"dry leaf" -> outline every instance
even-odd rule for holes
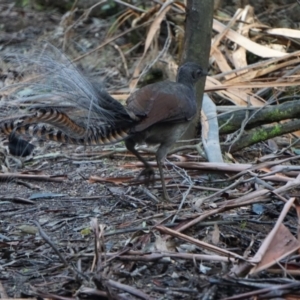
[[[266,252],[263,256],[261,260],[258,265],[251,270],[251,274],[260,272],[266,269],[280,261],[282,259],[298,250],[300,247],[300,242],[292,235],[287,227],[282,224],[280,224],[279,228],[271,242]]]
[[[247,38],[230,29],[229,29],[227,33],[226,32],[226,37],[232,41],[243,47],[250,52],[256,55],[264,58],[275,57],[280,57],[285,55],[285,53],[279,51],[273,50],[254,42]],[[218,21],[214,19],[213,22],[213,29],[218,32],[219,32],[223,31],[226,27],[225,25]]]
[[[212,242],[215,246],[216,245],[219,243],[220,237],[220,233],[219,228],[216,222],[214,225],[214,230],[212,234]]]
[[[140,68],[143,60],[154,38],[156,34],[160,28],[160,25],[163,20],[164,19],[166,14],[169,10],[173,1],[168,1],[168,2],[164,4],[162,8],[158,13],[156,17],[152,23],[149,29],[149,30],[145,43],[144,51],[142,56],[139,61],[135,69],[133,74],[133,78],[130,84],[130,90],[134,90],[137,84],[139,79],[138,77],[140,73]]]

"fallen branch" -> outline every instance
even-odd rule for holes
[[[289,119],[298,118],[300,114],[300,100],[296,100],[283,103],[278,105],[272,106],[268,106],[257,108],[241,108],[237,110],[232,111],[223,113],[218,116],[218,121],[220,129],[220,134],[228,134],[237,131],[240,127],[246,116],[248,111],[249,117],[245,129],[250,129],[258,127],[258,126]]]
[[[62,182],[67,179],[67,176],[65,175],[54,176],[50,175],[43,175],[39,174],[37,175],[33,175],[18,173],[3,173],[5,174],[0,174],[0,182],[3,181],[10,181],[16,179],[23,179],[41,181],[60,182]]]
[[[248,132],[243,134],[234,144],[230,145],[223,145],[222,148],[224,151],[228,151],[232,153],[240,150],[244,148],[263,141],[279,136],[289,133],[296,132],[294,131],[300,130],[300,120],[289,121],[281,124],[282,123],[272,124],[274,125],[263,126],[254,129]]]

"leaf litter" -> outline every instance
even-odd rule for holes
[[[122,144],[88,149],[39,141],[33,155],[25,159],[14,158],[7,153],[6,140],[2,139],[0,158],[2,170],[0,174],[1,185],[0,200],[1,217],[0,296],[6,298],[83,299],[207,299],[267,299],[280,295],[286,299],[299,299],[298,260],[299,245],[298,230],[299,207],[298,198],[300,182],[297,149],[297,131],[274,139],[271,144],[260,143],[235,153],[229,153],[223,156],[228,162],[207,162],[199,153],[199,144],[174,149],[166,162],[167,183],[172,199],[171,203],[160,202],[161,187],[157,176],[154,187],[145,187],[135,176],[142,165],[126,152]],[[213,27],[214,33],[210,58],[211,74],[207,79],[206,89],[215,104],[217,113],[223,105],[230,111],[238,106],[259,108],[270,105],[271,100],[280,101],[281,95],[297,98],[299,82],[299,45],[300,31],[295,28],[273,28],[258,22],[251,6],[237,9],[232,16],[220,8],[216,12]],[[158,50],[153,46],[163,23],[184,8],[177,1],[168,1],[164,7],[149,6],[144,13],[128,7],[115,26],[99,47],[92,35],[86,54],[81,54],[74,46],[74,62],[79,61],[88,69],[99,50],[103,56],[113,57],[105,47],[132,31],[149,26],[145,47],[139,54],[139,63],[134,67],[125,47],[114,48],[120,56],[111,60],[110,64],[121,64],[132,76],[131,80],[124,79],[120,67],[115,69],[117,76],[109,73],[107,65],[103,75],[112,94],[121,100],[126,99],[130,91],[128,87],[134,88],[143,78],[143,69]],[[74,33],[80,34],[80,26],[75,22],[60,39],[65,45],[71,43],[70,38]],[[8,85],[17,80],[12,71],[3,70],[2,85]],[[35,12],[36,22],[43,21],[45,26],[54,31],[58,29],[40,12]],[[167,46],[160,55],[171,65],[178,60]],[[130,19],[134,26],[121,34],[119,28]],[[11,41],[28,47],[24,39],[12,37]],[[142,148],[145,156],[153,157],[152,149]],[[262,205],[262,209],[254,210],[254,204]],[[8,43],[6,51],[14,48]],[[57,12],[53,18],[62,18]],[[211,128],[206,123],[205,132]],[[32,34],[30,27],[25,34]],[[4,10],[7,18],[10,12]]]

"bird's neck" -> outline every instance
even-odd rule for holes
[[[185,85],[192,88],[194,87],[194,83],[191,77],[192,76],[188,76],[185,74],[183,74],[179,72],[177,76],[176,82],[177,80],[177,82]]]

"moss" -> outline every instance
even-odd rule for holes
[[[281,119],[285,116],[289,116],[291,114],[292,110],[292,109],[283,110],[277,109],[271,109],[273,110],[269,112],[267,117],[271,119],[277,119],[275,120]]]
[[[270,136],[271,135],[273,136],[271,137],[276,136],[281,134],[281,128],[280,124],[275,124],[270,132]]]
[[[259,142],[259,141],[267,139],[268,134],[267,133],[264,129],[259,129],[261,130],[258,130],[253,134],[252,139],[253,142]]]
[[[259,129],[253,133],[252,137],[252,141],[256,143],[261,141],[266,140],[275,136],[276,136],[280,135],[281,131],[281,127],[279,124],[275,124],[272,128],[271,130],[267,130],[263,128],[261,129]]]

